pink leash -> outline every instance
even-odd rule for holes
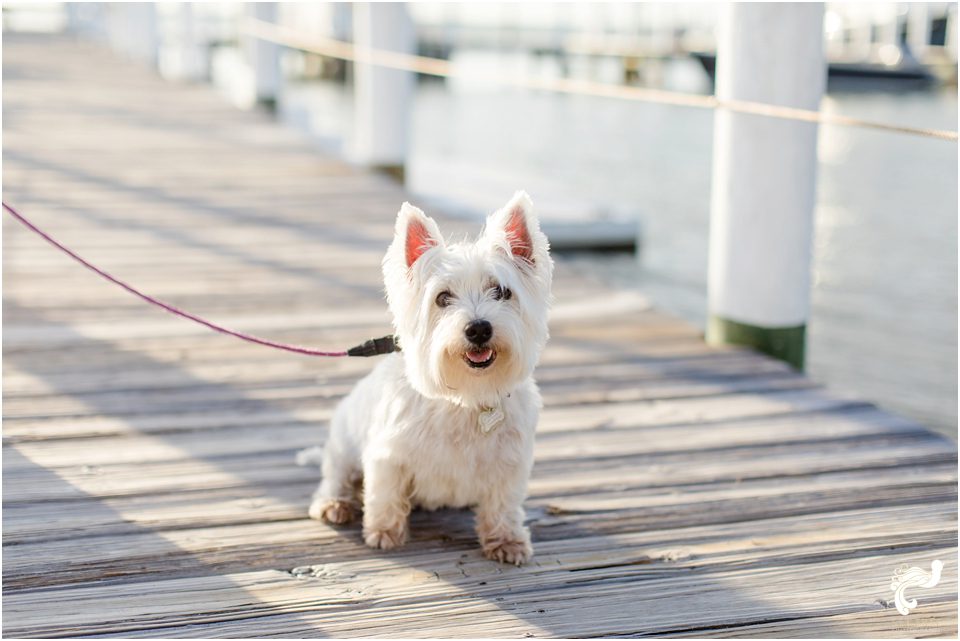
[[[6,203],[2,203],[3,208],[22,224],[52,245],[90,270],[150,304],[159,307],[172,314],[191,320],[217,332],[235,337],[245,341],[303,355],[328,357],[369,356],[399,351],[399,347],[394,337],[390,336],[370,340],[347,351],[322,351],[304,347],[272,341],[229,329],[171,305],[142,292],[92,264],[47,234]]]

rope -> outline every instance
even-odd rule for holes
[[[92,264],[47,234],[6,203],[2,203],[2,207],[18,221],[59,250],[90,270],[150,304],[161,308],[170,313],[203,325],[217,332],[235,337],[245,341],[290,352],[311,356],[340,357],[348,356],[347,351],[322,351],[268,340],[226,328],[150,296]],[[364,353],[350,354],[349,355],[374,355]]]
[[[491,76],[485,79],[511,86],[551,91],[559,93],[593,96],[707,109],[725,109],[730,111],[786,120],[813,122],[821,124],[854,127],[907,134],[957,142],[959,134],[955,131],[894,125],[823,112],[750,101],[734,100],[648,88],[619,86],[586,80],[529,77],[517,78]],[[241,30],[257,38],[283,46],[338,59],[447,78],[477,78],[456,69],[451,63],[445,60],[385,50],[356,46],[351,43],[324,37],[312,37],[308,39],[293,29],[248,17],[241,25]]]

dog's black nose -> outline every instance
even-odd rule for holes
[[[478,346],[488,342],[492,335],[493,331],[492,325],[487,320],[475,320],[468,324],[465,329],[465,336],[470,342]]]

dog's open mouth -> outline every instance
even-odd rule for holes
[[[464,353],[464,361],[472,368],[481,369],[488,367],[492,364],[496,357],[496,352],[492,349],[486,348],[484,349],[470,350]]]

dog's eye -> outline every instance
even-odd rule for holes
[[[493,298],[496,300],[508,300],[512,297],[512,293],[510,289],[498,285],[493,288]]]
[[[450,305],[454,295],[450,292],[445,290],[439,294],[436,298],[436,302],[437,306],[442,308]]]

